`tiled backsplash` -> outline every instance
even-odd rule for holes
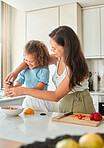
[[[89,67],[89,71],[93,72],[92,73],[92,79],[95,73],[96,73],[97,76],[99,74],[101,78],[100,83],[100,91],[104,91],[104,59],[87,59],[88,67]]]

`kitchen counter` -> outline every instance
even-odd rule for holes
[[[87,132],[102,133],[104,133],[104,122],[102,122],[102,124],[97,127],[84,126],[75,124],[64,123],[52,121],[51,118],[59,114],[58,112],[47,112],[45,117],[40,115],[41,112],[35,112],[35,114],[33,115],[25,115],[22,113],[18,116],[11,116],[11,117],[4,115],[0,110],[0,138],[16,141],[24,143],[31,143],[37,141],[45,141],[46,138],[55,138],[55,137],[67,134],[74,135],[81,135]]]
[[[25,95],[14,97],[13,98],[4,96],[4,90],[6,89],[3,88],[1,89],[0,90],[0,102],[8,101],[17,100],[21,98],[21,99],[26,97],[25,96]]]
[[[104,91],[90,91],[90,92],[91,95],[95,95],[104,96]]]
[[[17,100],[21,98],[21,99],[24,98],[25,98],[25,96],[21,96],[13,97],[14,98],[8,97],[3,96],[1,97],[0,98],[0,102],[4,102],[9,101]]]

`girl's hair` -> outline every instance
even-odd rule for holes
[[[32,54],[37,61],[38,65],[37,67],[39,68],[43,68],[44,66],[48,66],[49,58],[49,54],[48,50],[46,46],[43,42],[36,40],[32,40],[28,42],[25,47],[25,53]]]
[[[75,32],[69,27],[67,26],[59,26],[59,27],[52,31],[49,35],[49,37],[50,37],[58,44],[64,47],[64,54],[63,58],[66,65],[69,67],[70,71],[70,80],[69,87],[71,90],[74,86],[79,85],[80,85],[80,81],[81,82],[85,79],[83,78],[88,78],[89,74],[88,66],[85,58],[82,51],[79,39]]]

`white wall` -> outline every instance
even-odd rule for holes
[[[25,13],[19,10],[14,8],[12,11],[12,31],[11,35],[12,33],[11,42],[11,62],[10,60],[11,64],[11,70],[14,70],[23,60],[23,55],[25,43]]]

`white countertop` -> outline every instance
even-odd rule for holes
[[[14,97],[13,98],[4,96],[4,88],[0,89],[0,102],[8,101],[20,99],[21,98],[25,98],[25,95]]]
[[[102,124],[97,127],[84,126],[75,124],[64,123],[52,121],[51,118],[59,114],[59,113],[54,112],[50,112],[46,113],[46,116],[41,116],[40,113],[42,112],[35,112],[35,114],[33,115],[25,115],[22,113],[18,116],[11,117],[4,115],[0,110],[0,138],[12,140],[21,142],[26,143],[31,143],[35,141],[44,141],[46,137],[47,138],[55,138],[55,137],[67,134],[72,135],[81,135],[87,132],[102,133],[104,133],[104,122],[102,122]]]
[[[91,95],[95,95],[104,96],[104,91],[90,91],[90,92]]]
[[[14,98],[8,97],[3,96],[1,97],[0,95],[0,102],[9,101],[17,100],[21,98],[25,98],[25,96],[21,96],[13,97]]]

